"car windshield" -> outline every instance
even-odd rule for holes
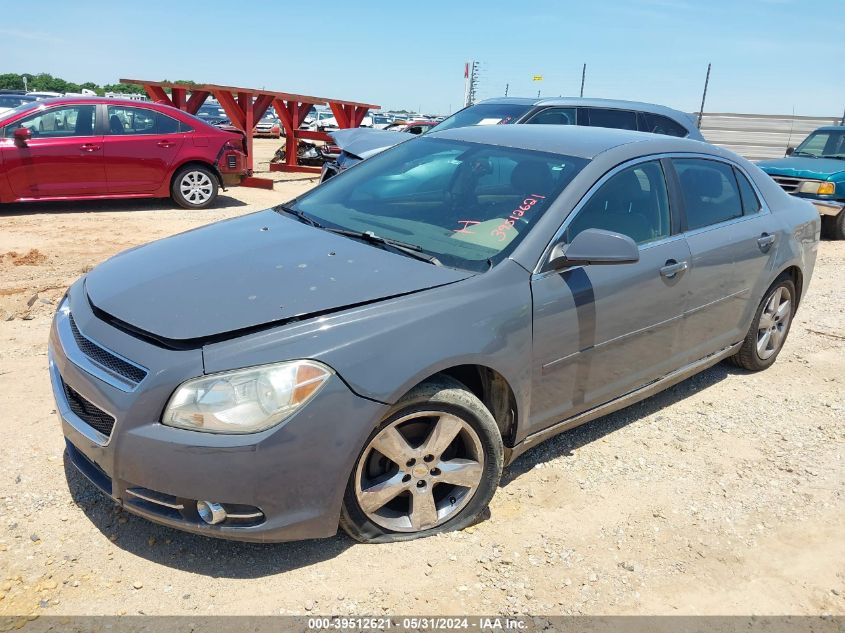
[[[463,109],[450,116],[432,128],[432,131],[442,131],[448,129],[479,125],[500,124],[511,123],[526,113],[533,106],[522,104],[477,104]]]
[[[436,258],[444,265],[473,270],[483,271],[507,256],[535,224],[556,198],[588,161],[582,158],[451,140],[423,137],[404,143],[365,161],[279,209],[293,211],[326,227],[345,229],[358,233],[371,232],[381,238],[400,241]]]
[[[845,127],[841,130],[821,130],[811,133],[794,151],[792,156],[806,156],[818,158],[828,158],[845,159]]]

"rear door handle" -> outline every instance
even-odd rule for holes
[[[776,236],[771,234],[763,233],[757,240],[758,246],[763,253],[767,252],[772,245],[776,241]]]
[[[158,146],[164,148],[169,148],[175,145],[172,141],[170,141],[162,140],[157,143]]]
[[[93,152],[97,151],[101,148],[101,144],[87,143],[80,146],[80,150],[87,152]]]
[[[666,278],[674,278],[679,273],[686,271],[688,268],[688,262],[684,261],[678,262],[671,259],[666,262],[666,265],[660,268],[660,275]]]

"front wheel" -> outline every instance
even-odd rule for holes
[[[780,277],[770,288],[759,305],[750,329],[740,349],[731,359],[736,365],[750,371],[758,371],[767,368],[773,364],[787,337],[797,303],[796,289],[792,280],[787,277]]]
[[[845,210],[841,210],[834,218],[833,225],[833,235],[834,239],[839,240],[845,240]]]
[[[217,197],[219,187],[217,177],[210,169],[200,165],[189,165],[181,169],[175,174],[171,187],[171,194],[174,201],[183,208],[190,209],[202,209],[211,205]]]
[[[502,439],[493,416],[482,402],[457,381],[445,377],[419,385],[397,403],[376,431],[371,435],[359,456],[346,488],[340,524],[349,535],[361,542],[386,542],[408,540],[466,527],[486,508],[498,485],[503,465]]]

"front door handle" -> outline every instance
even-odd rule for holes
[[[775,241],[776,236],[771,234],[763,233],[757,240],[758,246],[763,253],[767,252]]]
[[[87,143],[80,146],[80,150],[87,152],[94,152],[100,150],[102,145],[93,143]]]
[[[688,268],[688,262],[686,261],[677,262],[677,260],[669,259],[664,266],[660,268],[660,275],[668,279],[674,278],[679,273],[686,271]]]

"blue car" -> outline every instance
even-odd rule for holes
[[[767,173],[788,193],[811,201],[822,216],[824,230],[835,239],[845,240],[845,126],[825,126],[814,131],[796,148],[788,148],[786,158],[759,162],[758,166]]]

